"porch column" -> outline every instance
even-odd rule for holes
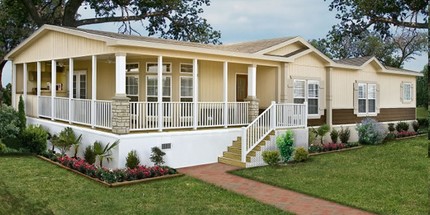
[[[94,128],[96,123],[96,109],[97,83],[97,56],[93,55],[92,58],[92,87],[91,106],[91,127]]]
[[[163,98],[163,78],[162,74],[163,70],[163,58],[162,56],[158,56],[157,71],[157,87],[158,93],[157,97],[158,107],[158,130],[161,131],[163,130],[163,122],[164,118],[163,105],[162,101],[163,102],[162,98]]]
[[[126,53],[116,53],[115,77],[116,77],[115,95],[112,99],[112,132],[118,134],[125,134],[129,133],[130,123],[130,98],[126,97],[126,86],[125,88],[126,80]]]
[[[39,119],[40,108],[40,104],[39,100],[40,102],[41,90],[41,63],[39,60],[37,63],[37,70],[36,68],[37,78],[36,90],[37,98],[37,116]]]
[[[224,62],[223,65],[223,90],[224,108],[224,114],[223,112],[224,120],[224,127],[227,128],[228,126],[228,62]]]
[[[256,118],[258,117],[259,113],[259,101],[256,96],[256,78],[257,66],[254,64],[248,66],[248,97],[244,100],[249,102],[248,111],[248,121],[251,122]]]
[[[51,63],[51,84],[50,88],[51,92],[51,120],[54,120],[55,112],[55,102],[54,98],[56,97],[56,60],[52,60]]]
[[[333,86],[332,82],[333,82],[332,78],[332,74],[333,68],[329,67],[326,70],[326,92],[326,109],[327,107],[326,114],[326,122],[331,128],[332,126],[332,117],[333,119],[332,112],[333,107],[332,102],[332,86]]]
[[[292,99],[292,95],[288,95],[288,86],[289,76],[290,64],[288,63],[284,63],[281,67],[281,95],[280,102],[283,103],[291,103],[293,102],[288,99],[290,96]]]
[[[68,95],[69,101],[68,105],[69,109],[69,124],[72,124],[73,116],[73,107],[72,103],[73,95],[73,80],[74,66],[74,62],[73,58],[69,58],[69,68],[68,85]]]
[[[198,126],[198,103],[199,99],[198,92],[198,61],[197,59],[193,59],[193,129],[196,130]]]
[[[16,72],[16,64],[12,62],[12,87],[11,92],[12,96],[11,100],[13,109],[14,108],[17,109],[16,103],[17,105],[16,98],[16,87],[17,83]]]
[[[24,102],[24,110],[25,114],[27,112],[26,109],[27,104],[26,103],[27,93],[28,71],[27,63],[24,63],[23,66],[23,94],[22,98]]]

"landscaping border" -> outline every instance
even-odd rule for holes
[[[348,151],[362,148],[364,146],[359,145],[361,146],[356,146],[348,148],[341,149],[337,150],[328,151],[324,152],[310,153],[309,156],[316,156],[326,154],[338,152]]]
[[[107,187],[118,187],[131,185],[139,183],[143,183],[155,181],[165,179],[183,176],[184,174],[177,172],[176,174],[160,176],[148,178],[137,180],[118,182],[112,183],[108,183],[104,181],[99,180],[98,178],[94,178],[80,172],[76,170],[72,169],[57,162],[51,160],[45,157],[38,155],[35,156],[42,160],[43,160],[67,170],[82,176],[86,177],[86,178],[101,184]]]

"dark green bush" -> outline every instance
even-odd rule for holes
[[[275,150],[271,151],[263,151],[262,155],[263,157],[263,161],[269,165],[270,166],[275,166],[279,164],[280,160],[280,155],[279,151]]]
[[[20,131],[23,132],[26,126],[26,122],[25,109],[24,102],[22,96],[22,94],[19,99],[18,108],[19,125]]]
[[[405,122],[399,122],[396,124],[396,128],[397,132],[406,131],[410,130],[409,129],[409,124]]]
[[[33,125],[31,125],[24,129],[22,133],[22,147],[28,149],[29,152],[39,154],[47,150],[47,141],[48,135],[46,131],[39,125],[40,126]]]
[[[393,126],[396,124],[392,123],[388,123],[388,129],[390,133],[393,133],[395,131],[395,127]]]
[[[165,155],[165,151],[164,153],[159,147],[152,147],[151,149],[152,153],[151,154],[150,159],[154,164],[155,165],[159,166],[160,165],[164,164],[165,163],[164,160],[163,156]]]
[[[7,149],[6,145],[1,142],[1,139],[0,141],[0,154],[3,153],[5,153]]]
[[[359,124],[357,124],[356,129],[358,133],[359,138],[359,142],[360,144],[369,145],[373,145],[380,144],[384,140],[386,135],[386,131],[384,127],[379,123],[375,120],[371,118],[366,118]]]
[[[84,153],[84,158],[86,162],[90,164],[94,164],[96,159],[96,155],[94,151],[92,146],[90,145],[86,147]]]
[[[338,138],[339,134],[339,132],[333,128],[331,132],[330,131],[330,135],[332,142],[333,143],[337,143]]]
[[[421,128],[427,128],[429,126],[429,122],[427,118],[418,118],[417,120],[420,127]]]
[[[309,157],[309,153],[306,149],[302,147],[299,147],[295,149],[294,156],[293,155],[294,161],[298,162],[302,162],[307,160]]]
[[[136,151],[134,150],[133,150],[129,152],[126,158],[126,165],[128,168],[133,169],[137,167],[140,163],[140,160],[138,156]]]
[[[417,132],[418,132],[419,127],[420,127],[418,122],[417,121],[413,121],[415,122],[412,122],[412,126],[414,131]]]
[[[384,141],[388,141],[396,139],[396,134],[392,133],[388,133],[386,136]]]
[[[20,132],[20,124],[18,114],[12,107],[4,105],[0,105],[0,138],[5,145],[9,148],[19,149],[21,146],[21,141],[19,140]]]
[[[350,136],[350,129],[348,128],[344,129],[342,126],[341,129],[339,133],[339,138],[341,142],[347,144],[349,140]]]
[[[293,146],[294,142],[293,133],[291,130],[288,130],[284,133],[286,134],[281,135],[277,138],[276,143],[278,148],[283,162],[286,163],[290,160],[291,157],[294,150]]]

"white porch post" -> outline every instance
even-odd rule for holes
[[[91,106],[91,126],[93,129],[96,123],[96,102],[95,104],[97,97],[96,99],[97,91],[97,56],[93,55],[92,58],[92,87]]]
[[[27,105],[26,103],[27,99],[26,101],[27,95],[27,86],[28,74],[28,70],[27,63],[24,63],[23,66],[23,96],[22,96],[24,103],[24,110],[25,114],[27,112],[26,109]]]
[[[41,94],[41,63],[39,60],[37,63],[37,72],[36,70],[37,76],[37,82],[36,86],[37,88],[36,92],[37,96],[37,117],[39,117],[40,109],[40,102],[39,102]]]
[[[223,90],[224,108],[224,127],[227,128],[228,126],[228,62],[225,61],[223,64]]]
[[[69,95],[68,93],[69,101],[68,105],[69,109],[69,124],[71,124],[73,119],[73,107],[72,103],[73,95],[73,82],[74,66],[74,62],[73,58],[69,58],[69,70],[68,85],[68,89]]]
[[[256,98],[256,65],[254,64],[249,66],[248,67],[248,97],[252,97]]]
[[[116,96],[125,96],[126,94],[126,85],[125,87],[126,81],[126,55],[122,53],[118,53],[117,55],[116,53],[116,90],[115,92]]]
[[[14,107],[16,109],[17,109],[16,102],[16,87],[17,83],[16,76],[16,64],[12,62],[12,90],[11,88],[12,92],[11,91],[12,95],[12,99],[11,97],[12,107]]]
[[[197,59],[193,59],[193,129],[196,130],[198,126],[198,103],[199,99],[198,92],[198,61]]]
[[[129,133],[130,127],[130,106],[129,99],[126,95],[126,53],[116,53],[115,77],[116,77],[115,95],[112,99],[112,132],[118,134],[125,134]]]
[[[55,102],[54,98],[56,97],[56,60],[52,60],[51,63],[51,84],[50,88],[51,92],[51,120],[54,120],[55,112]]]
[[[162,98],[163,98],[163,78],[162,74],[163,70],[163,58],[162,56],[158,56],[157,69],[157,87],[158,93],[157,97],[158,107],[158,130],[161,131],[163,130],[163,122],[164,118]]]

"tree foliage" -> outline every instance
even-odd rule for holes
[[[424,107],[428,108],[427,107],[429,99],[428,88],[428,65],[426,65],[423,70],[422,72],[424,75],[424,77],[418,77],[416,82],[417,84],[416,91],[417,101],[416,99],[417,105],[417,106]]]

